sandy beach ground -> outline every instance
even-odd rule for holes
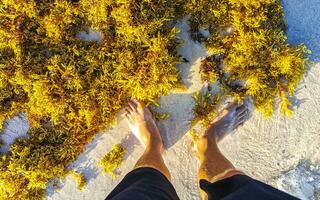
[[[320,66],[320,0],[310,0],[306,1],[294,0],[285,0],[284,5],[288,31],[288,38],[290,43],[295,44],[305,43],[313,52],[310,59],[318,63],[309,70],[304,79],[298,87],[296,98],[293,100],[296,114],[291,118],[286,118],[276,114],[270,119],[263,118],[258,112],[254,112],[253,117],[233,135],[227,137],[220,145],[222,151],[240,170],[257,179],[263,181],[303,199],[320,200]],[[160,99],[161,110],[171,114],[169,119],[158,123],[166,146],[165,161],[173,178],[172,182],[180,198],[184,200],[200,200],[196,178],[198,163],[191,150],[191,140],[188,135],[193,114],[192,110],[194,103],[192,95],[203,87],[199,75],[199,67],[201,60],[207,56],[206,51],[201,45],[190,40],[187,32],[189,27],[185,22],[181,22],[176,25],[181,31],[178,36],[186,41],[179,51],[190,62],[179,65],[184,83],[189,89],[182,93],[173,93]],[[84,199],[97,200],[104,199],[107,195],[133,167],[143,150],[136,138],[131,134],[124,119],[120,116],[117,125],[99,134],[92,143],[88,144],[86,150],[71,167],[76,170],[84,173],[88,183],[82,192],[78,191],[76,183],[71,177],[67,177],[59,191],[48,190],[47,199]],[[126,159],[118,170],[119,177],[113,181],[111,176],[103,173],[97,162],[110,150],[113,145],[120,143],[127,149]],[[11,143],[13,139],[10,135],[14,132],[18,135],[23,136],[29,126],[21,117],[13,119],[2,137]]]

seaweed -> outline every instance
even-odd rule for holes
[[[26,0],[17,1],[11,0],[2,0],[0,6],[0,129],[5,121],[22,112],[27,114],[31,127],[28,133],[29,139],[21,139],[12,144],[10,151],[3,156],[0,165],[0,199],[40,199],[45,197],[45,187],[51,178],[63,178],[69,171],[68,166],[84,151],[85,145],[89,143],[96,133],[108,127],[114,123],[115,117],[128,100],[134,98],[146,101],[153,101],[180,85],[180,79],[176,64],[181,62],[181,57],[176,53],[176,48],[180,43],[176,36],[177,30],[174,26],[174,21],[180,17],[178,1],[136,1],[132,0],[112,1],[91,1],[81,0],[77,1],[59,0],[46,1]],[[82,31],[88,32],[93,31],[98,32],[102,38],[98,41],[85,41],[76,36]]]
[[[12,144],[9,152],[0,156],[0,199],[45,199],[45,188],[51,179],[62,179],[70,173],[69,165],[84,151],[85,147],[97,133],[113,124],[118,113],[128,100],[135,98],[147,102],[155,102],[161,96],[167,94],[171,91],[184,89],[176,64],[189,61],[177,54],[177,48],[182,42],[177,37],[178,30],[175,26],[175,22],[188,15],[191,28],[190,33],[193,39],[204,43],[212,55],[202,61],[201,76],[203,81],[220,83],[220,93],[202,96],[196,94],[195,121],[206,123],[216,114],[218,107],[226,96],[231,96],[240,101],[245,98],[252,97],[257,108],[267,116],[272,115],[277,104],[281,107],[281,112],[288,115],[292,114],[289,97],[295,94],[295,88],[306,72],[308,50],[302,45],[295,46],[287,44],[282,6],[280,0],[186,0],[150,0],[146,1],[128,0],[79,0],[75,1],[63,0],[38,1],[34,0],[1,0],[0,7],[0,129],[4,128],[5,121],[20,113],[26,113],[31,127],[26,138],[17,140]],[[117,147],[115,154],[109,154],[106,158],[107,171],[111,173],[121,162],[124,151]],[[100,41],[81,40],[77,34],[81,32],[96,32],[102,37]],[[208,29],[210,33],[209,38],[200,33],[204,29]],[[84,179],[76,175],[82,188]],[[160,112],[159,118],[164,119],[169,116]]]
[[[75,171],[70,171],[69,173],[76,182],[77,184],[77,189],[81,191],[83,190],[87,183],[87,182],[83,174]]]
[[[112,147],[111,151],[106,154],[99,162],[102,167],[104,172],[112,175],[113,179],[117,177],[117,174],[115,172],[115,171],[121,164],[123,161],[125,153],[126,155],[126,150],[119,144],[117,144]]]
[[[202,40],[212,55],[203,61],[201,67],[202,81],[214,82],[218,81],[221,85],[221,90],[228,91],[226,94],[233,96],[237,99],[242,99],[248,97],[252,97],[255,106],[266,116],[271,116],[276,108],[280,106],[280,112],[290,117],[293,112],[289,98],[295,94],[295,88],[306,72],[307,60],[308,53],[310,53],[304,45],[288,45],[285,33],[285,26],[282,6],[280,0],[254,0],[250,1],[242,0],[220,0],[216,1],[208,0],[201,0],[199,1],[189,1],[186,5],[186,9],[190,16],[191,31],[192,35],[196,35],[200,33],[203,28],[208,28],[210,32],[210,36],[203,39]]]

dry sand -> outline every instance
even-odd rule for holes
[[[290,119],[277,115],[267,120],[256,112],[250,120],[233,135],[226,138],[220,145],[223,152],[237,167],[253,177],[277,187],[303,199],[320,200],[320,98],[319,63],[309,71],[306,77],[299,86],[295,103],[295,115]],[[179,66],[185,84],[189,89],[182,93],[174,93],[160,99],[161,110],[168,112],[171,116],[168,120],[160,122],[159,124],[165,144],[168,149],[165,155],[165,161],[169,168],[172,175],[172,181],[181,199],[186,200],[199,199],[198,185],[196,178],[198,164],[190,149],[191,141],[187,134],[193,114],[192,110],[194,103],[192,97],[193,93],[200,90],[203,86],[200,81],[199,72],[200,61],[207,55],[206,50],[198,43],[191,41],[187,32],[189,26],[182,22],[177,25],[182,31],[178,36],[186,41],[179,51],[189,62]],[[86,150],[71,167],[78,171],[83,172],[89,183],[82,192],[78,191],[76,184],[71,177],[67,177],[59,192],[48,189],[48,199],[104,199],[110,191],[114,188],[124,175],[130,171],[143,151],[142,147],[130,132],[123,117],[119,117],[118,124],[114,127],[98,135],[94,141],[87,146]],[[312,59],[316,61],[320,53],[320,33],[319,18],[320,0],[301,1],[297,0],[289,0],[284,3],[288,30],[289,42],[294,43],[305,43],[313,50]],[[126,159],[118,170],[119,177],[113,181],[111,176],[103,173],[97,162],[117,143],[123,144],[127,149]],[[28,127],[27,122],[21,118],[16,118],[9,123],[9,128],[2,137],[8,142],[12,142],[14,137],[24,135]],[[11,135],[15,131],[16,135]]]

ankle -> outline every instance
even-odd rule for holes
[[[202,161],[207,158],[210,157],[211,154],[217,151],[218,151],[218,147],[215,138],[213,138],[209,135],[205,135],[200,138],[199,138],[197,142],[198,156],[200,160],[201,161]]]
[[[208,142],[213,143],[218,143],[218,138],[217,133],[216,133],[214,128],[214,124],[212,124],[205,132],[204,136],[205,136],[208,141]]]
[[[216,136],[212,133],[207,133],[207,132],[199,139],[200,141],[200,143],[203,148],[207,149],[213,146],[216,146],[217,144],[217,140]]]
[[[152,138],[154,139],[149,140],[148,144],[146,144],[146,148],[145,151],[151,152],[155,152],[161,154],[161,156],[164,150],[163,144],[161,139],[156,138]]]

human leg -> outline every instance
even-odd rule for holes
[[[249,118],[250,114],[249,110],[248,103],[246,103],[241,105],[233,104],[223,111],[218,116],[213,122],[210,127],[206,130],[205,134],[199,138],[195,141],[196,143],[200,165],[198,175],[198,180],[206,180],[212,182],[216,181],[233,176],[237,174],[241,174],[232,164],[221,152],[218,146],[218,142],[222,140],[226,135],[241,125]],[[201,190],[201,195],[204,200],[206,198],[206,194]]]
[[[242,105],[233,104],[222,112],[214,121],[202,137],[196,140],[200,164],[198,176],[202,199],[224,199],[224,198],[237,200],[258,199],[283,200],[297,200],[297,198],[250,177],[237,170],[227,158],[220,151],[217,144],[229,133],[247,120],[250,116],[250,111],[248,102],[246,102]]]
[[[133,133],[140,141],[144,145],[145,149],[143,154],[137,162],[135,168],[144,167],[149,167],[154,168],[158,170],[163,174],[170,180],[171,178],[168,168],[166,166],[162,157],[164,150],[162,139],[159,131],[149,109],[145,107],[144,103],[135,101],[129,103],[129,105],[126,110],[126,118],[128,122],[129,126]]]
[[[124,178],[108,196],[105,200],[137,200],[150,199],[177,200],[179,199],[174,188],[170,182],[170,174],[168,169],[166,166],[162,157],[164,150],[163,144],[160,133],[150,112],[142,102],[133,101],[129,103],[128,107],[126,109],[126,118],[130,128],[134,135],[138,138],[145,148],[144,152],[137,162],[134,170],[127,174]]]

